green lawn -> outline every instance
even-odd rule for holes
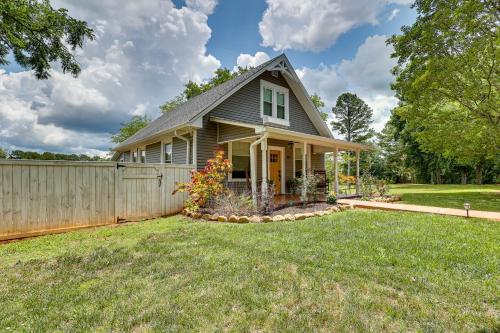
[[[48,331],[81,332],[135,331],[275,331],[378,332],[382,331],[443,332],[497,332],[500,328],[500,222],[421,214],[372,211],[347,211],[329,216],[294,222],[237,225],[191,221],[178,216],[116,227],[106,227],[32,239],[0,246],[0,330],[29,332]]]
[[[500,185],[439,185],[417,184],[396,184],[391,186],[390,194],[397,194],[402,196],[403,203],[432,206],[463,209],[464,202],[469,202],[471,205],[471,209],[489,211],[500,211]]]

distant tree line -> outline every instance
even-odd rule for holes
[[[78,161],[104,161],[107,159],[97,156],[90,156],[83,154],[65,154],[61,153],[45,152],[41,153],[30,151],[14,150],[8,153],[4,150],[0,148],[0,159],[18,159],[41,160],[55,160]]]

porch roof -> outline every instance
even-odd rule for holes
[[[343,150],[360,151],[374,149],[369,145],[361,144],[322,136],[303,133],[270,126],[257,125],[234,121],[218,117],[211,117],[210,120],[216,122],[236,126],[254,129],[256,136],[261,136],[265,134],[270,138],[296,142],[306,142],[313,145],[321,147],[321,152],[332,152],[336,149]],[[231,141],[238,141],[242,139],[235,139]],[[249,139],[248,137],[243,139]]]
[[[306,142],[309,144],[316,145],[322,147],[323,152],[333,152],[335,148],[342,150],[360,151],[373,149],[368,145],[341,140],[337,139],[297,132],[285,129],[265,126],[260,129],[256,129],[256,134],[261,134],[268,133],[268,138],[272,138],[297,142]]]

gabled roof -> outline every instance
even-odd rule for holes
[[[304,108],[315,125],[322,134],[327,136],[332,137],[330,130],[322,120],[318,110],[314,106],[303,86],[285,55],[282,54],[242,74],[184,102],[170,111],[162,115],[153,121],[148,125],[120,144],[115,147],[114,150],[119,150],[131,145],[145,141],[153,137],[180,127],[184,125],[193,125],[194,122],[205,115],[226,98],[233,94],[242,87],[267,70],[271,70],[280,66],[283,71],[283,63],[287,70],[287,76],[291,76],[297,84],[290,87],[297,94],[303,95],[298,97]]]

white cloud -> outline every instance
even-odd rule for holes
[[[67,7],[70,15],[87,21],[94,29],[97,38],[76,53],[83,70],[77,78],[62,74],[57,68],[51,72],[52,77],[48,80],[38,82],[30,72],[0,73],[0,146],[59,151],[103,151],[111,147],[110,134],[117,130],[121,122],[128,120],[133,115],[147,114],[153,117],[158,116],[158,105],[179,93],[183,84],[189,80],[201,81],[211,76],[214,70],[220,67],[220,62],[213,56],[207,53],[206,44],[211,36],[211,30],[207,24],[208,14],[212,13],[217,2],[213,0],[190,0],[185,7],[176,8],[170,0],[133,1],[93,0],[78,2],[67,0],[53,1],[53,7]]]
[[[251,54],[241,54],[237,57],[236,66],[234,66],[234,67],[235,72],[238,68],[238,66],[243,67],[256,67],[261,64],[269,60],[270,60],[270,58],[268,54],[264,52],[258,51],[258,53],[257,51],[253,57]]]
[[[337,97],[342,93],[347,91],[355,93],[367,103],[374,111],[374,122],[373,127],[377,130],[381,130],[389,115],[390,110],[397,105],[397,100],[390,88],[390,84],[393,80],[390,70],[395,64],[395,60],[390,57],[392,47],[385,44],[386,36],[376,35],[367,38],[351,60],[342,60],[338,66],[327,66],[322,64],[317,68],[302,67],[296,71],[310,94],[318,93],[326,103],[325,111],[329,112],[336,102]]]
[[[394,79],[390,71],[396,64],[396,60],[390,57],[393,50],[392,46],[385,45],[387,37],[383,35],[376,35],[368,37],[358,49],[352,60],[343,60],[340,64],[339,71],[343,77],[345,77],[350,84],[357,87],[363,91],[381,93],[386,93],[390,92],[390,88],[389,83]]]
[[[410,0],[312,0],[308,1],[298,0],[267,0],[268,7],[265,12],[259,25],[259,30],[262,37],[262,45],[272,47],[276,50],[294,49],[301,50],[320,51],[332,46],[340,35],[357,26],[368,23],[374,25],[378,23],[377,16],[387,3],[408,3]]]
[[[390,14],[387,20],[387,21],[391,21],[399,14],[400,10],[401,9],[393,9]]]
[[[195,10],[200,11],[208,15],[212,14],[216,5],[217,5],[217,1],[215,0],[186,0],[186,2],[187,6],[194,9]]]

